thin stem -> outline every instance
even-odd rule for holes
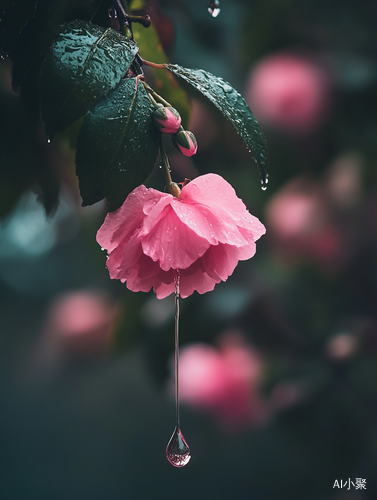
[[[170,172],[170,167],[169,160],[166,154],[162,139],[162,135],[161,134],[160,141],[160,151],[162,163],[163,168],[166,182],[167,186],[168,185],[172,183],[172,180]]]
[[[142,58],[141,59],[142,63],[148,66],[149,66],[160,69],[167,69],[165,64],[161,63],[163,64],[154,63],[146,60]]]
[[[128,15],[127,17],[129,22],[134,22],[142,24],[143,26],[147,28],[150,27],[151,23],[151,20],[149,15],[139,16]]]
[[[143,82],[144,86],[148,92],[148,93],[152,95],[163,104],[166,106],[171,107],[172,107],[170,103],[169,103],[158,94],[145,82]]]
[[[121,30],[124,26],[129,24],[127,20],[127,14],[125,10],[121,0],[113,0],[113,4],[115,9],[117,13],[118,21],[120,25]]]
[[[153,98],[152,93],[151,93],[147,91],[147,94],[150,99],[155,106],[157,107],[158,105],[157,101]]]
[[[175,355],[174,359],[175,369],[175,395],[176,417],[176,426],[179,430],[180,426],[179,401],[179,324],[180,302],[180,294],[179,283],[180,279],[179,270],[175,271],[175,276],[174,280],[175,284]]]

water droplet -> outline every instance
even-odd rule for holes
[[[178,467],[182,467],[186,465],[190,461],[191,457],[190,450],[179,427],[176,427],[167,446],[166,451],[166,455],[167,459],[173,466]]]
[[[180,427],[179,404],[179,368],[179,320],[180,298],[180,286],[179,288],[180,277],[179,270],[176,270],[174,278],[175,288],[175,352],[174,363],[175,385],[175,396],[176,418],[176,425],[173,433],[168,443],[166,450],[166,456],[168,461],[175,467],[183,467],[190,461],[191,457],[190,449],[182,434]]]
[[[218,0],[209,0],[207,5],[207,9],[208,11],[211,15],[214,18],[218,16],[220,12],[220,1]]]
[[[112,7],[111,6],[108,10],[108,17],[114,19],[118,18],[117,17],[117,12],[113,5]]]
[[[51,142],[51,140],[48,136],[47,138],[47,143],[50,144]]]
[[[267,185],[263,184],[262,185],[261,187],[262,191],[266,191],[267,189]]]

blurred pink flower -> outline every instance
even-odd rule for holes
[[[272,197],[267,207],[266,214],[270,231],[270,235],[274,250],[279,256],[286,258],[308,257],[314,259],[323,264],[339,265],[343,255],[342,235],[334,223],[330,204],[320,186],[313,181],[301,179],[296,179],[284,187]]]
[[[211,345],[199,343],[183,347],[180,354],[180,365],[179,384],[180,398],[182,402],[212,414],[228,427],[235,427],[260,423],[265,420],[266,413],[258,394],[258,384],[262,368],[261,360],[252,348],[244,343],[241,337],[234,335],[230,335],[223,338],[218,349]]]
[[[74,292],[68,293],[57,298],[52,304],[47,316],[45,330],[50,343],[54,348],[72,355],[87,356],[102,354],[107,351],[110,343],[110,337],[118,311],[117,306],[111,303],[107,295],[95,291],[81,290]]]
[[[315,129],[322,123],[328,112],[330,96],[329,87],[329,79],[321,68],[307,58],[288,53],[281,53],[267,57],[257,64],[251,73],[247,84],[246,99],[250,107],[262,124],[270,125],[296,133],[309,132]]]
[[[183,298],[192,294],[195,290],[202,294],[213,289],[216,283],[226,280],[233,272],[239,260],[249,259],[256,253],[255,241],[265,233],[265,229],[258,219],[250,214],[231,186],[222,178],[214,173],[199,177],[183,186],[180,197],[176,198],[170,194],[140,186],[133,191],[118,210],[108,214],[97,234],[97,242],[109,252],[107,264],[111,279],[120,279],[132,291],[149,291],[152,286],[159,300],[174,292],[175,288],[174,280],[176,272],[180,272],[180,291]]]

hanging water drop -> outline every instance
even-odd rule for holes
[[[175,389],[176,426],[166,448],[166,456],[168,461],[175,467],[183,467],[190,461],[191,457],[190,449],[182,434],[180,427],[179,402],[179,323],[180,293],[179,283],[180,277],[178,269],[175,273],[174,283],[175,281],[175,348],[174,365]]]
[[[166,450],[166,455],[167,459],[173,466],[178,467],[182,467],[186,465],[190,461],[191,457],[190,449],[189,448],[179,427],[176,427],[168,444]]]
[[[48,136],[47,138],[47,143],[50,144],[51,142],[51,140]]]
[[[220,11],[220,1],[218,0],[209,0],[207,5],[207,9],[211,16],[215,18],[216,17],[219,15]]]

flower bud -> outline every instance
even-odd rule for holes
[[[181,127],[179,131],[173,136],[172,141],[174,146],[185,156],[189,157],[195,154],[197,150],[197,142],[195,137],[193,133],[185,130]]]
[[[175,134],[178,130],[180,126],[181,122],[181,118],[178,112],[175,108],[171,107],[165,107],[161,105],[153,112],[155,126],[163,133],[170,134]]]

